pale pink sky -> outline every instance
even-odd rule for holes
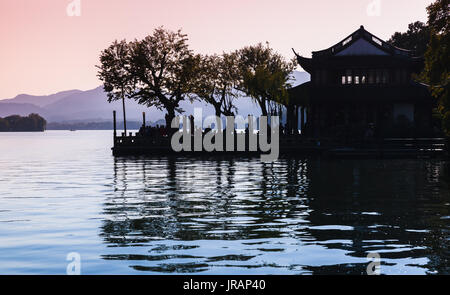
[[[387,39],[396,31],[405,31],[409,23],[417,20],[426,21],[426,8],[433,0],[219,0],[81,0],[81,16],[68,17],[66,7],[73,0],[0,0],[0,99],[13,97],[20,93],[43,95],[70,89],[91,89],[101,84],[96,76],[99,52],[116,39],[130,40],[150,34],[155,27],[162,26],[175,30],[181,27],[188,35],[192,49],[200,53],[221,53],[259,42],[269,41],[272,47],[288,58],[293,58],[292,47],[305,56],[310,56],[311,51],[326,49],[363,25],[369,31],[383,39]],[[381,3],[380,16],[370,16],[367,12],[367,5],[376,2]]]

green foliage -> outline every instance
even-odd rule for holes
[[[181,100],[188,98],[195,86],[195,77],[199,62],[199,56],[195,56],[189,48],[187,42],[187,36],[179,31],[175,32],[169,31],[162,28],[159,28],[154,31],[153,35],[147,36],[143,40],[130,43],[131,53],[131,60],[133,73],[139,82],[134,97],[139,103],[167,110],[166,122],[170,127],[170,123],[175,115],[175,111],[182,112],[184,111],[178,107]]]
[[[425,55],[425,68],[421,76],[423,80],[430,85],[431,92],[438,102],[438,110],[442,117],[442,126],[446,134],[450,136],[450,108],[449,85],[450,75],[449,71],[450,65],[450,35],[447,33],[438,35],[434,34],[432,35],[428,49]]]
[[[449,20],[450,16],[449,11],[449,4],[450,6],[449,0],[438,0],[427,7],[428,17],[428,24],[431,28],[437,34],[447,34],[450,30]]]
[[[237,63],[235,53],[229,54],[225,53],[219,56],[217,55],[206,55],[201,57],[198,79],[196,84],[195,93],[197,96],[213,106],[217,116],[223,115],[228,116],[233,116],[235,111],[238,111],[233,103],[235,98],[238,96],[236,87],[239,80]]]
[[[423,81],[429,85],[433,96],[437,99],[438,105],[438,112],[440,113],[442,121],[442,127],[446,134],[450,137],[450,99],[449,95],[450,65],[450,45],[448,0],[439,0],[427,7],[428,15],[428,24],[431,29],[431,35],[427,50],[425,54],[425,67],[420,77]]]
[[[0,118],[0,132],[29,131],[44,131],[46,127],[46,120],[37,114],[33,113],[26,117],[22,117],[18,115],[14,115],[3,118]]]
[[[108,102],[109,102],[121,99],[125,97],[131,97],[135,89],[136,81],[131,72],[130,53],[129,46],[125,40],[120,41],[116,41],[101,53],[100,58],[101,66],[98,66],[99,69],[98,76],[104,83],[104,89],[107,94]]]
[[[288,94],[287,89],[292,86],[288,83],[291,74],[294,68],[295,62],[294,60],[288,62],[279,54],[269,47],[267,42],[265,46],[260,43],[259,44],[242,48],[235,53],[238,58],[238,64],[240,75],[239,89],[254,99],[259,105],[263,115],[274,112],[277,104],[288,104]]]
[[[409,25],[408,31],[404,33],[397,32],[391,37],[390,42],[395,46],[416,51],[417,55],[424,55],[424,69],[417,78],[420,81],[429,85],[430,91],[437,101],[437,109],[442,121],[442,127],[446,134],[450,136],[450,109],[449,86],[450,47],[449,24],[449,0],[438,0],[427,7],[428,19],[427,24],[418,21]]]
[[[407,32],[403,33],[398,32],[394,33],[388,42],[397,47],[410,50],[414,50],[417,56],[423,56],[427,48],[428,43],[430,38],[430,29],[428,25],[419,21],[409,24]]]
[[[446,34],[432,34],[430,40],[427,51],[425,54],[425,68],[422,74],[423,79],[428,83],[437,87],[433,92],[438,95],[442,89],[448,82],[449,77],[450,53],[450,36],[447,32]]]
[[[430,39],[430,34],[445,34],[450,30],[449,23],[449,0],[438,0],[427,7],[428,16],[428,20],[426,24],[419,21],[409,24],[407,32],[403,33],[397,32],[393,34],[389,41],[393,45],[402,48],[415,51],[418,56],[423,56],[427,50]]]
[[[0,132],[2,132],[9,131],[10,127],[9,128],[9,123],[6,119],[0,118]]]
[[[179,102],[189,97],[194,88],[200,57],[193,54],[188,46],[186,35],[180,31],[174,32],[161,27],[154,30],[153,34],[142,39],[127,43],[125,41],[115,42],[101,54],[98,75],[104,83],[109,100],[118,99],[123,93],[128,97],[136,100],[141,104],[167,110],[166,121],[167,127],[175,116],[175,111],[182,112],[179,106]]]
[[[267,44],[245,47],[235,52],[228,54],[206,56],[196,55],[189,49],[186,35],[180,31],[175,32],[160,28],[154,30],[153,34],[148,36],[141,40],[136,40],[128,43],[124,40],[115,42],[101,53],[98,77],[104,82],[104,89],[107,93],[109,102],[127,97],[135,100],[141,104],[167,111],[166,122],[168,127],[177,112],[183,112],[179,105],[182,100],[199,98],[213,105],[217,115],[233,115],[237,108],[233,103],[239,92],[243,92],[253,98],[261,108],[263,115],[268,115],[268,109],[272,113],[282,104],[287,104],[288,99],[289,77],[294,68],[295,62],[291,61],[287,62]]]

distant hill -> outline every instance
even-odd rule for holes
[[[310,74],[306,72],[294,71],[292,74],[293,78],[291,82],[291,86],[295,87],[296,86],[304,83],[310,81]]]
[[[77,90],[69,90],[46,96],[38,96],[21,94],[11,99],[0,100],[0,117],[12,115],[20,115],[25,116],[31,113],[36,113],[41,115],[50,123],[77,123],[111,122],[113,109],[118,112],[118,120],[121,120],[122,114],[122,103],[119,101],[108,103],[106,94],[101,86],[94,89],[85,91]],[[142,112],[146,112],[146,119],[150,122],[155,122],[159,120],[164,120],[164,112],[156,109],[155,107],[150,108],[137,104],[135,101],[127,100],[126,105],[127,121],[142,121]],[[260,115],[259,107],[256,106],[251,99],[243,97],[236,100],[236,104],[238,108],[238,114],[245,116],[249,114]],[[202,107],[204,116],[215,114],[212,107],[202,102],[196,101],[192,103],[184,101],[180,105],[187,115],[192,114],[194,107]],[[292,85],[292,87],[310,80],[309,73],[294,71]]]
[[[65,97],[45,107],[44,117],[46,117],[49,122],[80,121],[85,121],[96,122],[104,120],[111,120],[113,110],[122,111],[122,102],[118,101],[110,103],[107,102],[107,96],[102,87],[101,86],[94,89],[73,94]],[[127,119],[132,120],[140,120],[144,111],[148,113],[156,111],[155,108],[149,109],[148,107],[137,104],[135,101],[127,100],[126,105]]]
[[[44,111],[42,108],[33,104],[27,103],[17,103],[13,102],[7,103],[3,103],[3,101],[0,101],[0,117],[6,117],[11,115],[15,115],[26,116],[32,113],[37,113],[43,115]]]
[[[79,90],[67,90],[69,91],[65,91],[59,92],[55,94],[44,96],[39,96],[24,94],[20,94],[18,95],[14,98],[10,99],[0,100],[0,103],[15,103],[28,104],[32,104],[36,106],[43,107],[50,104],[55,102],[67,96],[74,94],[80,93],[83,91]]]

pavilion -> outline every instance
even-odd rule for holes
[[[311,75],[311,81],[290,89],[289,98],[287,128],[292,133],[300,124],[302,135],[317,138],[323,137],[334,138],[358,139],[368,135],[367,130],[372,130],[370,134],[375,138],[398,137],[412,137],[429,136],[432,131],[432,117],[433,99],[426,86],[413,80],[412,75],[421,71],[424,62],[423,57],[418,57],[411,51],[395,47],[368,32],[362,25],[359,29],[340,42],[324,50],[312,52],[312,58],[303,57],[294,52],[301,67]]]

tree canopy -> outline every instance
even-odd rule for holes
[[[131,97],[134,93],[136,85],[136,79],[133,75],[131,70],[130,53],[130,49],[126,40],[116,41],[101,53],[100,58],[101,66],[99,66],[98,76],[103,82],[104,90],[106,91],[109,102],[121,99],[124,97]]]
[[[193,93],[200,57],[194,54],[189,48],[186,35],[179,30],[175,32],[160,27],[154,30],[153,34],[148,36],[141,40],[135,40],[128,43],[115,41],[111,47],[102,52],[100,59],[99,76],[104,83],[104,90],[109,93],[108,98],[112,99],[117,98],[117,94],[121,94],[122,85],[126,85],[126,96],[136,100],[141,104],[158,107],[156,108],[167,111],[166,118],[166,126],[170,126],[171,121],[175,116],[175,111],[184,112],[179,107],[179,103]]]
[[[450,44],[450,38],[449,33],[450,29],[449,20],[450,16],[449,11],[449,0],[438,0],[427,7],[428,19],[426,24],[418,21],[410,24],[407,32],[403,33],[396,32],[391,38],[390,41],[393,45],[407,49],[415,50],[417,54],[424,56],[424,67],[417,79],[429,85],[432,95],[436,98],[438,107],[437,109],[442,119],[442,126],[447,135],[450,135],[450,107],[449,88]]]
[[[189,48],[187,36],[180,31],[174,32],[161,27],[154,30],[152,34],[140,40],[135,40],[131,42],[121,41],[115,41],[106,49],[101,52],[98,75],[104,84],[104,89],[107,93],[109,102],[123,98],[134,99],[139,103],[150,107],[154,106],[167,112],[166,117],[166,126],[170,126],[176,112],[181,113],[180,102],[186,99],[200,99],[212,105],[215,109],[216,115],[233,115],[237,111],[233,101],[240,94],[245,94],[253,98],[260,107],[263,115],[273,112],[277,104],[287,104],[290,75],[294,69],[295,61],[287,61],[270,47],[268,43],[245,47],[232,53],[224,53],[220,55],[206,55],[194,54]]]
[[[288,96],[287,88],[290,88],[289,79],[295,65],[295,60],[287,61],[279,54],[269,47],[269,43],[264,44],[260,43],[254,46],[248,46],[236,51],[240,76],[239,89],[251,97],[257,102],[261,109],[262,115],[266,116],[275,109],[275,104],[287,104]]]
[[[432,4],[427,8],[428,16],[428,25],[431,30],[431,35],[425,56],[425,66],[424,70],[421,74],[421,79],[430,86],[433,96],[438,100],[438,111],[442,118],[442,126],[447,135],[450,136],[450,98],[449,94],[450,66],[450,53],[449,6],[449,0],[438,0]]]
[[[430,38],[430,30],[427,24],[419,21],[415,22],[410,24],[409,23],[407,32],[402,33],[400,32],[395,32],[392,36],[388,42],[397,47],[401,48],[415,51],[417,56],[423,56],[427,48],[428,43]]]
[[[224,53],[221,55],[206,55],[201,57],[200,68],[200,73],[198,76],[197,86],[195,89],[195,94],[201,99],[212,105],[214,107],[216,116],[224,115],[227,116],[233,116],[237,110],[234,104],[234,100],[238,95],[237,84],[239,80],[239,76],[236,57],[235,53],[228,54]]]
[[[447,34],[450,30],[449,17],[450,19],[449,8],[449,4],[450,6],[449,0],[438,0],[427,7],[428,17],[428,25],[433,29],[436,34]]]

